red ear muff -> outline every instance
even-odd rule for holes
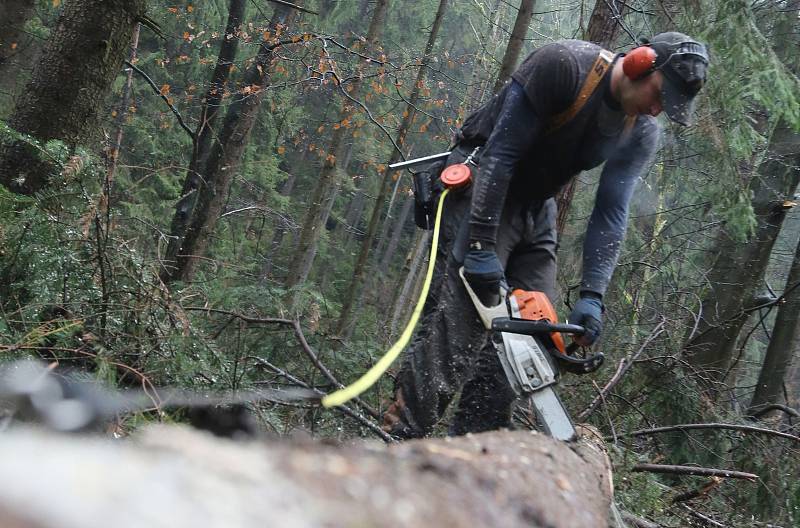
[[[642,46],[634,49],[623,58],[623,71],[629,79],[636,80],[652,72],[655,66],[657,55],[655,50],[648,46]]]

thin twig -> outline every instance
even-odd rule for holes
[[[635,361],[660,334],[664,332],[665,321],[663,319],[653,330],[638,350],[630,356],[622,359],[614,375],[603,388],[584,411],[579,414],[579,420],[584,421],[589,417],[604,400],[606,396],[623,378]]]
[[[779,404],[767,404],[758,407],[752,412],[751,412],[749,417],[756,419],[771,411],[775,410],[779,410],[793,417],[800,417],[800,413],[799,411],[785,405]]]
[[[751,481],[755,481],[760,478],[758,475],[744,472],[730,470],[711,468],[706,468],[693,466],[646,464],[638,464],[632,468],[632,472],[647,472],[686,475],[719,477],[743,479]]]
[[[641,517],[635,515],[625,510],[620,511],[623,521],[624,521],[637,528],[659,528],[659,525]]]
[[[777,436],[795,441],[800,443],[800,437],[779,431],[751,426],[734,424],[716,423],[705,423],[703,424],[682,424],[643,430],[639,430],[627,433],[624,433],[620,436],[627,436],[631,437],[646,436],[668,432],[693,430],[722,429],[753,433],[757,433]]]
[[[698,488],[687,491],[673,497],[671,501],[673,504],[690,500],[703,496],[704,497],[708,495],[710,491],[719,486],[719,484],[723,482],[722,478],[715,476],[708,482]]]
[[[180,125],[189,135],[192,140],[195,141],[195,133],[187,126],[179,112],[169,100],[162,92],[151,78],[143,71],[127,60],[125,60],[125,64],[131,68],[143,78],[164,101],[178,120]]]
[[[727,528],[725,525],[695,510],[685,504],[680,505],[685,509],[692,515],[712,526],[720,528]]]
[[[318,15],[319,13],[303,7],[289,2],[284,0],[267,0],[274,3],[275,3],[310,14]]]
[[[341,405],[333,408],[333,409],[342,413],[354,419],[366,427],[382,439],[387,443],[396,443],[397,441],[370,420],[361,414],[345,405]],[[278,374],[301,387],[309,389],[322,396],[326,395],[325,393],[307,384],[284,370],[261,358],[250,356],[248,358],[253,360],[269,368]]]
[[[199,307],[185,307],[184,310],[191,311],[201,311],[222,314],[238,318],[243,321],[250,323],[275,324],[287,325],[292,327],[293,331],[305,353],[317,368],[332,384],[338,388],[344,387],[319,359],[317,355],[308,343],[301,328],[299,321],[282,318],[259,318],[224,310]],[[359,398],[352,399],[363,407],[365,411],[377,420],[381,420],[381,414],[365,402]]]

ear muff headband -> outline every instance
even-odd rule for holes
[[[643,78],[671,61],[674,56],[693,55],[706,64],[709,64],[708,52],[704,45],[694,41],[687,41],[674,45],[667,45],[663,43],[657,42],[635,48],[623,58],[623,71],[628,78],[635,80]]]
[[[635,80],[642,78],[655,70],[657,55],[656,51],[652,48],[648,46],[641,46],[634,49],[623,57],[623,71],[628,78]]]

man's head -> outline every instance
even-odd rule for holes
[[[695,97],[705,82],[709,60],[707,51],[704,45],[681,33],[675,32],[666,32],[654,36],[650,42],[633,50],[623,58],[621,68],[626,79],[630,81],[619,93],[621,102],[626,113],[633,113],[657,115],[663,109],[672,120],[685,125],[689,124],[695,105]]]

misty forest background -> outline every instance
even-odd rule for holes
[[[682,129],[662,119],[665,133],[661,154],[635,193],[625,245],[607,297],[606,328],[598,348],[607,355],[607,365],[591,377],[564,376],[560,392],[577,421],[588,421],[606,434],[616,468],[617,500],[627,509],[673,527],[713,521],[725,526],[800,525],[800,459],[797,441],[771,434],[723,427],[655,434],[655,427],[691,423],[749,426],[797,435],[800,418],[800,216],[793,197],[800,178],[800,0],[417,0],[295,0],[293,5],[267,0],[199,0],[195,3],[154,0],[3,0],[0,7],[0,355],[3,361],[32,356],[84,371],[112,387],[178,386],[202,391],[305,386],[328,392],[353,380],[376,361],[401,332],[418,295],[431,235],[414,227],[409,174],[386,170],[389,162],[444,151],[463,118],[493,95],[527,51],[561,38],[585,38],[621,52],[643,37],[674,28],[709,43],[713,61],[695,125]],[[250,406],[262,428],[282,435],[298,427],[327,438],[373,437],[393,384],[388,376],[343,414],[308,405],[261,402]],[[563,318],[578,292],[582,240],[598,174],[584,173],[560,195],[559,312]],[[735,469],[759,474],[758,482],[664,476],[629,471],[637,462],[655,462]],[[119,418],[107,432],[124,436],[146,422],[182,420],[181,414],[160,411],[155,398],[153,410]],[[522,408],[516,413],[520,428],[531,422]]]

